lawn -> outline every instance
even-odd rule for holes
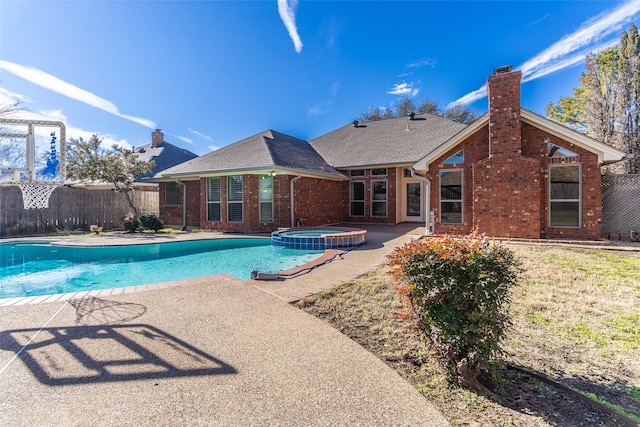
[[[397,317],[399,304],[385,266],[321,294],[314,295],[296,303],[298,307],[328,322],[375,354],[408,380],[456,426],[621,426],[640,423],[640,252],[609,250],[552,245],[508,243],[508,247],[515,252],[524,269],[519,285],[513,289],[513,303],[510,309],[514,320],[503,345],[504,355],[483,378],[483,383],[492,392],[483,394],[449,385],[443,373],[413,332],[400,323]],[[578,397],[567,389],[578,390],[591,401],[599,403],[622,416],[613,416]]]

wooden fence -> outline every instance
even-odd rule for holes
[[[603,214],[603,236],[612,240],[629,240],[631,237],[631,232],[640,232],[640,175],[607,175],[603,177],[602,184]]]
[[[59,231],[89,230],[90,225],[95,224],[101,226],[106,230],[119,228],[125,216],[131,211],[124,195],[113,190],[60,187],[53,192],[49,200],[49,208],[39,209],[24,209],[21,190],[16,186],[1,186],[0,191],[0,238],[42,234]],[[159,215],[159,194],[156,186],[151,189],[135,190],[131,194],[134,203],[138,210],[139,215],[148,214]]]

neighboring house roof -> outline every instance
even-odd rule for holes
[[[614,162],[620,160],[625,157],[625,153],[611,146],[591,138],[586,135],[523,108],[521,108],[521,121],[559,137],[584,149],[598,155],[598,159],[600,163]],[[413,164],[413,168],[419,170],[429,170],[429,164],[457,145],[462,142],[471,135],[489,123],[489,113],[486,113],[477,120],[442,144],[435,147],[421,159]]]
[[[136,179],[137,182],[153,176],[158,172],[192,159],[199,156],[187,150],[176,146],[165,141],[160,143],[150,143],[134,149],[134,152],[138,155],[138,159],[142,161],[153,161],[155,165],[150,173],[139,175]]]
[[[409,117],[404,117],[359,123],[355,122],[313,139],[309,143],[333,168],[347,168],[377,165],[411,164],[435,149],[468,126],[463,124],[430,114],[415,115],[412,121]]]
[[[270,129],[186,162],[162,171],[154,176],[156,180],[161,181],[179,177],[186,178],[193,177],[223,175],[231,173],[249,172],[260,173],[294,173],[310,176],[334,179],[347,179],[344,175],[327,164],[308,142],[294,137],[271,130]]]

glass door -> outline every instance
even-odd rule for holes
[[[420,182],[407,182],[405,185],[405,210],[404,214],[405,216],[404,221],[422,221],[423,217],[422,186]]]

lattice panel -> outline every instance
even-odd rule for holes
[[[603,217],[603,233],[619,233],[626,234],[632,231],[640,231],[640,175],[605,175],[602,181]]]

